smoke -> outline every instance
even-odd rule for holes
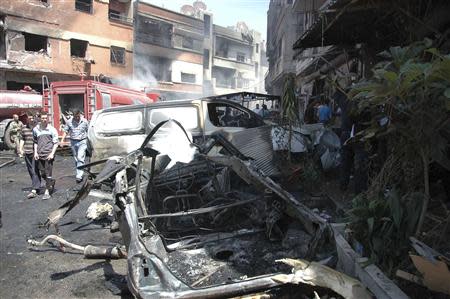
[[[153,74],[152,70],[153,68],[149,58],[144,56],[138,55],[134,55],[134,62],[133,75],[129,76],[112,79],[112,83],[123,87],[140,91],[148,90],[157,87],[157,80]]]
[[[175,165],[177,162],[188,163],[192,161],[197,150],[187,139],[184,133],[181,128],[175,125],[171,121],[163,126],[160,130],[154,137],[151,142],[152,148],[160,152],[160,153],[168,155],[171,161],[167,168],[168,169]],[[192,140],[192,136],[190,132],[187,133],[191,141]]]

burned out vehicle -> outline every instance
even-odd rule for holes
[[[84,251],[85,256],[126,257],[128,268],[127,281],[130,291],[138,298],[225,298],[261,292],[287,292],[295,299],[300,294],[307,294],[311,298],[314,294],[310,286],[318,286],[334,296],[340,295],[346,298],[370,298],[370,294],[358,281],[319,263],[306,261],[298,258],[316,259],[319,253],[327,247],[326,241],[331,232],[326,221],[306,207],[301,202],[256,168],[252,160],[241,153],[230,142],[215,135],[200,144],[194,144],[178,121],[169,120],[160,123],[147,135],[139,148],[121,157],[117,156],[95,162],[84,167],[103,164],[103,168],[92,181],[88,179],[75,198],[49,214],[47,224],[55,224],[81,200],[86,197],[92,184],[105,184],[112,188],[115,214],[126,249],[96,250],[89,246],[75,248]],[[185,136],[177,142],[195,146],[195,153],[189,162],[177,162],[171,165],[170,160],[175,157],[154,150],[150,142],[165,125],[177,127]],[[145,167],[143,161],[146,157],[152,160],[150,168]],[[39,245],[43,243],[30,240],[30,244]]]
[[[148,134],[158,123],[170,119],[177,120],[185,129],[195,144],[202,144],[212,135],[219,134],[230,142],[244,154],[254,159],[257,166],[268,175],[276,175],[278,171],[272,162],[271,126],[265,124],[262,118],[252,111],[233,101],[204,99],[183,100],[160,102],[144,105],[138,105],[110,108],[95,112],[90,125],[88,136],[93,161],[100,160],[115,155],[123,155],[138,148]],[[175,144],[178,136],[173,136],[172,125],[169,124],[158,131],[150,142],[154,148],[160,149],[161,144],[157,145],[153,140],[162,140],[166,146],[171,139]]]

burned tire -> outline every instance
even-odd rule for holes
[[[15,149],[16,147],[15,143],[14,142],[11,137],[11,126],[8,126],[6,130],[5,129],[4,139],[4,143],[6,148],[9,149]]]

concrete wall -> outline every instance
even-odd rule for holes
[[[181,61],[173,61],[172,64],[172,81],[175,82],[182,82],[181,79],[181,75],[182,71],[184,73],[193,74],[196,76],[196,80],[195,84],[200,85],[203,83],[203,65],[199,64],[190,63]]]

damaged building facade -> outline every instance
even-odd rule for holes
[[[71,80],[79,80],[81,75],[88,77],[103,74],[113,77],[132,76],[133,25],[132,21],[133,9],[131,2],[114,0],[106,1],[83,0],[69,1],[39,1],[35,0],[21,1],[8,0],[0,2],[0,89],[8,89],[15,90],[20,89],[25,85],[29,85],[37,90],[41,90],[41,75],[47,75],[50,81]]]
[[[253,30],[249,30],[246,25],[242,22],[231,28],[224,27],[213,24],[213,15],[204,9],[196,11],[192,6],[187,5],[183,6],[180,13],[173,11],[144,2],[135,2],[135,73],[152,73],[156,82],[156,90],[167,97],[188,98],[241,91],[264,92],[262,81],[266,70],[265,49],[261,34]]]
[[[336,89],[344,89],[360,79],[369,77],[373,66],[378,62],[377,54],[393,46],[400,46],[429,37],[440,44],[448,42],[448,2],[435,0],[424,3],[417,1],[398,1],[392,2],[378,1],[322,0],[271,0],[268,13],[268,23],[278,22],[277,26],[269,26],[267,46],[268,50],[269,69],[265,82],[267,91],[272,94],[282,95],[285,76],[294,75],[296,83],[296,94],[299,105],[299,113],[301,120],[308,106],[319,100],[330,100]]]
[[[40,91],[42,75],[47,75],[50,81],[71,80],[79,80],[80,76],[94,78],[101,74],[111,78],[116,83],[140,89],[148,88],[159,93],[166,99],[189,98],[239,91],[264,92],[262,81],[267,68],[264,42],[258,32],[251,30],[243,23],[231,28],[221,27],[213,24],[213,15],[204,9],[195,15],[185,8],[179,13],[140,1],[117,0],[40,1],[36,0],[18,1],[9,0],[0,2],[0,89],[20,89],[26,84]]]

